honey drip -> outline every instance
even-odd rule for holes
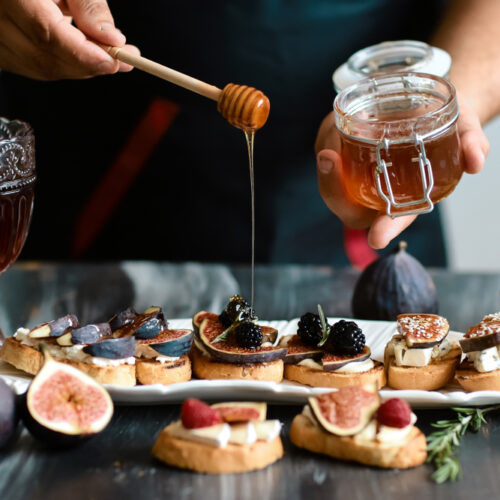
[[[251,308],[254,309],[255,279],[255,199],[254,176],[254,142],[255,132],[252,130],[244,130],[245,137],[248,151],[250,181],[251,199]]]

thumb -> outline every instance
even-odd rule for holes
[[[67,0],[67,4],[77,27],[88,37],[104,44],[116,46],[124,46],[126,40],[124,35],[115,27],[113,17],[107,4],[106,0]]]

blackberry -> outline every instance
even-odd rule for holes
[[[241,312],[251,308],[244,298],[238,295],[234,295],[229,301],[225,308],[219,315],[219,321],[227,328],[233,324],[239,317]]]
[[[319,315],[308,312],[300,317],[298,325],[298,335],[302,342],[307,345],[317,346],[322,339],[323,335],[321,320]],[[327,324],[326,326],[327,330],[331,327]]]
[[[326,346],[328,350],[336,354],[353,355],[361,353],[365,345],[365,336],[362,331],[355,322],[351,321],[340,320],[331,327],[330,334],[327,341]]]
[[[239,323],[235,328],[235,335],[237,344],[241,347],[248,348],[257,348],[261,346],[263,337],[261,328],[256,324],[248,321]]]

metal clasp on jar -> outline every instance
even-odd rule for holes
[[[377,158],[377,166],[374,173],[378,194],[386,202],[386,214],[393,218],[405,215],[409,215],[429,213],[433,210],[434,205],[430,197],[434,182],[431,164],[426,155],[425,146],[422,138],[417,133],[414,138],[391,140],[385,138],[377,144],[376,152]],[[388,170],[392,166],[392,162],[386,162],[381,156],[381,152],[382,148],[388,151],[391,144],[403,144],[406,143],[414,143],[418,153],[418,157],[411,158],[412,162],[418,163],[421,175],[423,198],[407,202],[399,203],[395,200]],[[399,210],[395,213],[391,212],[391,209],[402,209],[412,207],[418,205],[425,205],[419,209]],[[387,194],[383,191],[382,187],[381,176],[383,176]]]

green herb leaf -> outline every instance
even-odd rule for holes
[[[321,323],[322,337],[321,341],[318,343],[318,347],[322,347],[326,342],[330,333],[330,327],[327,322],[322,308],[320,304],[318,304],[318,312],[320,319]]]
[[[431,424],[435,428],[440,429],[427,436],[427,449],[428,455],[427,462],[433,464],[436,470],[431,476],[434,481],[438,483],[443,483],[447,481],[457,481],[461,476],[462,470],[457,454],[461,439],[467,431],[477,432],[486,421],[484,414],[490,411],[500,409],[500,405],[497,405],[481,409],[477,408],[452,408],[457,414],[456,419],[446,420],[441,420]]]
[[[233,324],[230,326],[219,335],[213,340],[209,343],[213,344],[213,343],[226,341],[228,338],[228,337],[233,330],[234,328],[234,324]]]

